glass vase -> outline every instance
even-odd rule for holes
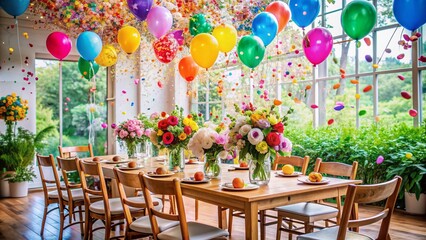
[[[203,170],[206,178],[212,179],[217,178],[215,179],[220,179],[221,173],[220,159],[219,158],[214,156],[214,154],[208,154],[208,153],[204,155],[204,161],[205,161]]]
[[[120,142],[120,147],[126,152],[129,159],[132,158],[137,158],[138,156],[138,143],[135,141],[124,141]]]
[[[159,148],[159,147],[154,144],[150,142],[149,145],[150,143],[150,153],[149,151],[150,155],[148,156],[155,157],[159,156],[160,149]]]
[[[174,149],[170,149],[169,152],[169,170],[172,171],[177,171],[181,172],[184,170],[185,164],[184,149],[182,148],[176,148]]]
[[[252,157],[250,157],[249,166],[249,177],[250,183],[258,185],[266,185],[270,182],[271,166],[270,155],[268,154],[262,159],[255,159]]]

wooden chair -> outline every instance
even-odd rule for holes
[[[228,236],[228,233],[224,230],[211,226],[196,222],[187,222],[182,195],[180,183],[179,179],[165,180],[151,178],[140,173],[139,176],[144,196],[147,204],[147,208],[151,224],[154,239],[166,240],[179,239],[187,240],[192,239],[201,239],[205,240],[210,239],[214,239]],[[154,208],[151,196],[151,192],[155,194],[171,195],[175,196],[177,207],[177,214],[169,214],[158,211]],[[179,221],[180,225],[164,230],[159,227],[160,220],[156,219],[164,219],[174,221]]]
[[[278,170],[278,165],[290,164],[296,167],[300,168],[300,172],[304,175],[306,174],[306,171],[309,164],[310,157],[308,156],[303,157],[295,156],[281,156],[277,154],[272,166],[272,170]],[[277,218],[276,216],[271,215],[267,215],[265,210],[263,210],[259,212],[260,214],[260,225],[261,239],[265,239],[266,231],[266,226],[272,225],[278,223],[275,221],[273,221],[266,223],[266,217]],[[230,235],[232,231],[233,216],[243,217],[243,212],[239,211],[234,212],[231,208],[228,221],[229,223],[228,230]]]
[[[146,237],[148,236],[152,236],[151,224],[148,216],[144,216],[139,218],[135,218],[130,210],[132,208],[146,209],[146,204],[144,200],[135,202],[133,197],[128,197],[125,190],[125,187],[128,187],[141,190],[141,186],[139,178],[137,174],[127,172],[119,170],[118,168],[114,168],[114,175],[115,175],[118,187],[118,190],[123,208],[126,221],[126,229],[125,238],[129,239]],[[175,226],[180,223],[176,221],[171,221],[165,220],[160,223],[162,229],[167,229]],[[163,206],[161,203],[161,199],[153,198],[153,206],[154,204],[157,211],[162,211]],[[143,198],[141,195],[137,198]]]
[[[58,146],[59,152],[59,154],[61,158],[65,158],[76,157],[75,153],[86,152],[90,153],[89,154],[89,157],[94,157],[92,146],[90,143],[86,146],[76,146],[64,147]]]
[[[314,229],[314,222],[336,218],[336,223],[339,223],[341,208],[341,195],[336,198],[337,207],[326,205],[321,203],[311,202],[305,202],[283,206],[275,209],[278,211],[278,219],[276,239],[280,240],[281,236],[281,231],[285,231],[289,233],[289,239],[292,240],[292,234],[302,234],[304,232],[296,231],[304,228],[305,233],[311,233]],[[354,161],[352,165],[345,164],[337,162],[322,162],[323,159],[317,158],[314,169],[314,172],[320,172],[318,173],[339,177],[347,177],[352,180],[355,179],[358,165],[358,162]],[[303,223],[303,228],[293,228],[293,223]],[[288,228],[282,228],[282,222],[284,218],[288,224]],[[328,222],[326,222],[326,226],[328,226]]]
[[[327,228],[319,231],[299,236],[298,236],[297,240],[321,240],[325,239],[350,240],[370,240],[374,239],[381,240],[390,240],[389,229],[391,219],[401,184],[402,179],[397,175],[393,180],[383,183],[371,185],[349,185],[347,190],[345,202],[339,227]],[[367,218],[359,219],[356,215],[356,220],[350,220],[353,209],[358,204],[363,204],[377,202],[387,199],[384,210],[375,215]],[[356,228],[374,223],[379,221],[382,220],[378,236],[377,238],[371,238],[371,237],[347,230],[349,228]]]
[[[99,162],[88,162],[80,160],[78,166],[84,195],[85,211],[85,229],[84,240],[92,238],[93,232],[102,228],[105,228],[105,239],[110,239],[111,233],[111,229],[117,225],[122,224],[125,218],[123,209],[120,198],[109,198],[108,195],[106,184],[101,165]],[[99,189],[89,189],[87,185],[87,176],[92,176],[99,177]],[[140,208],[129,208],[136,216],[140,216],[144,215],[144,209]],[[104,227],[92,229],[92,225],[96,220],[100,220],[104,223]],[[93,202],[91,195],[99,196],[103,199],[101,201]],[[133,200],[143,202],[143,199],[139,197]],[[120,221],[116,224],[112,224],[114,221]],[[116,236],[113,238],[119,237],[123,237],[121,236]]]

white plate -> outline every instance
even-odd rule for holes
[[[185,164],[200,164],[204,163],[199,161],[195,159],[191,162],[188,160],[185,161]]]
[[[120,167],[119,168],[119,169],[124,171],[137,170],[144,168],[140,166],[139,166],[132,168],[130,168],[126,166],[122,166]]]
[[[325,178],[323,178],[321,182],[311,182],[308,177],[304,178],[298,178],[297,180],[303,183],[311,185],[320,185],[327,184],[331,181],[329,179]]]
[[[101,160],[101,163],[112,164],[119,164],[126,163],[130,162],[130,160],[126,160],[122,159],[122,160],[115,162],[112,160]]]
[[[276,172],[277,177],[278,176],[285,177],[294,177],[302,175],[302,173],[300,172],[294,172],[291,174],[285,174],[282,172]]]
[[[188,178],[181,179],[181,183],[197,184],[206,183],[208,183],[210,180],[206,178],[202,179],[204,180],[198,181],[194,180],[194,178],[192,177]]]
[[[153,160],[159,162],[163,162],[168,158],[165,156],[155,156],[157,157],[152,157]]]
[[[236,170],[249,170],[249,166],[245,167],[240,167],[240,165],[235,165],[232,167]]]
[[[150,177],[166,177],[174,175],[176,173],[171,172],[164,174],[158,174],[154,172],[149,172],[145,174]]]
[[[249,184],[245,184],[244,188],[234,188],[232,183],[225,183],[221,185],[221,187],[223,190],[236,191],[246,191],[258,189],[259,187],[258,185],[247,183]]]

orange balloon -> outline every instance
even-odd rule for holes
[[[182,77],[187,81],[190,82],[194,80],[198,72],[199,68],[198,66],[193,59],[192,56],[186,56],[181,59],[179,63],[179,72]]]
[[[278,24],[278,32],[281,32],[285,27],[291,18],[291,12],[289,6],[285,3],[281,1],[273,1],[275,2],[271,2],[266,8],[265,11],[271,13],[276,17]]]

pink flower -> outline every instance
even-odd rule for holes
[[[114,129],[116,129],[117,126],[114,122],[112,125],[111,123],[111,128]]]
[[[215,142],[220,145],[225,145],[228,141],[228,137],[226,135],[218,134],[219,135],[215,136]]]
[[[241,139],[244,137],[242,135],[238,133],[239,134],[235,134],[237,135],[235,136],[237,140]]]
[[[119,134],[119,136],[122,140],[123,139],[127,137],[129,133],[125,130],[121,130]]]
[[[160,115],[158,114],[160,113],[154,112],[156,113],[152,113],[150,116],[150,119],[153,120],[157,119],[157,117],[158,119]]]
[[[136,137],[136,133],[135,132],[131,132],[130,135],[131,138],[135,138]]]
[[[137,131],[136,129],[136,134],[139,138],[140,137],[143,135],[143,131],[139,129]],[[132,133],[134,133],[133,131]]]
[[[152,129],[145,129],[144,134],[144,135],[149,137],[151,135]]]
[[[383,163],[384,159],[384,157],[380,155],[380,157],[379,155],[377,159],[376,160],[376,164],[378,164],[378,165]]]
[[[167,119],[168,124],[172,126],[174,126],[178,125],[179,121],[178,123],[178,118],[175,116],[169,116]]]

